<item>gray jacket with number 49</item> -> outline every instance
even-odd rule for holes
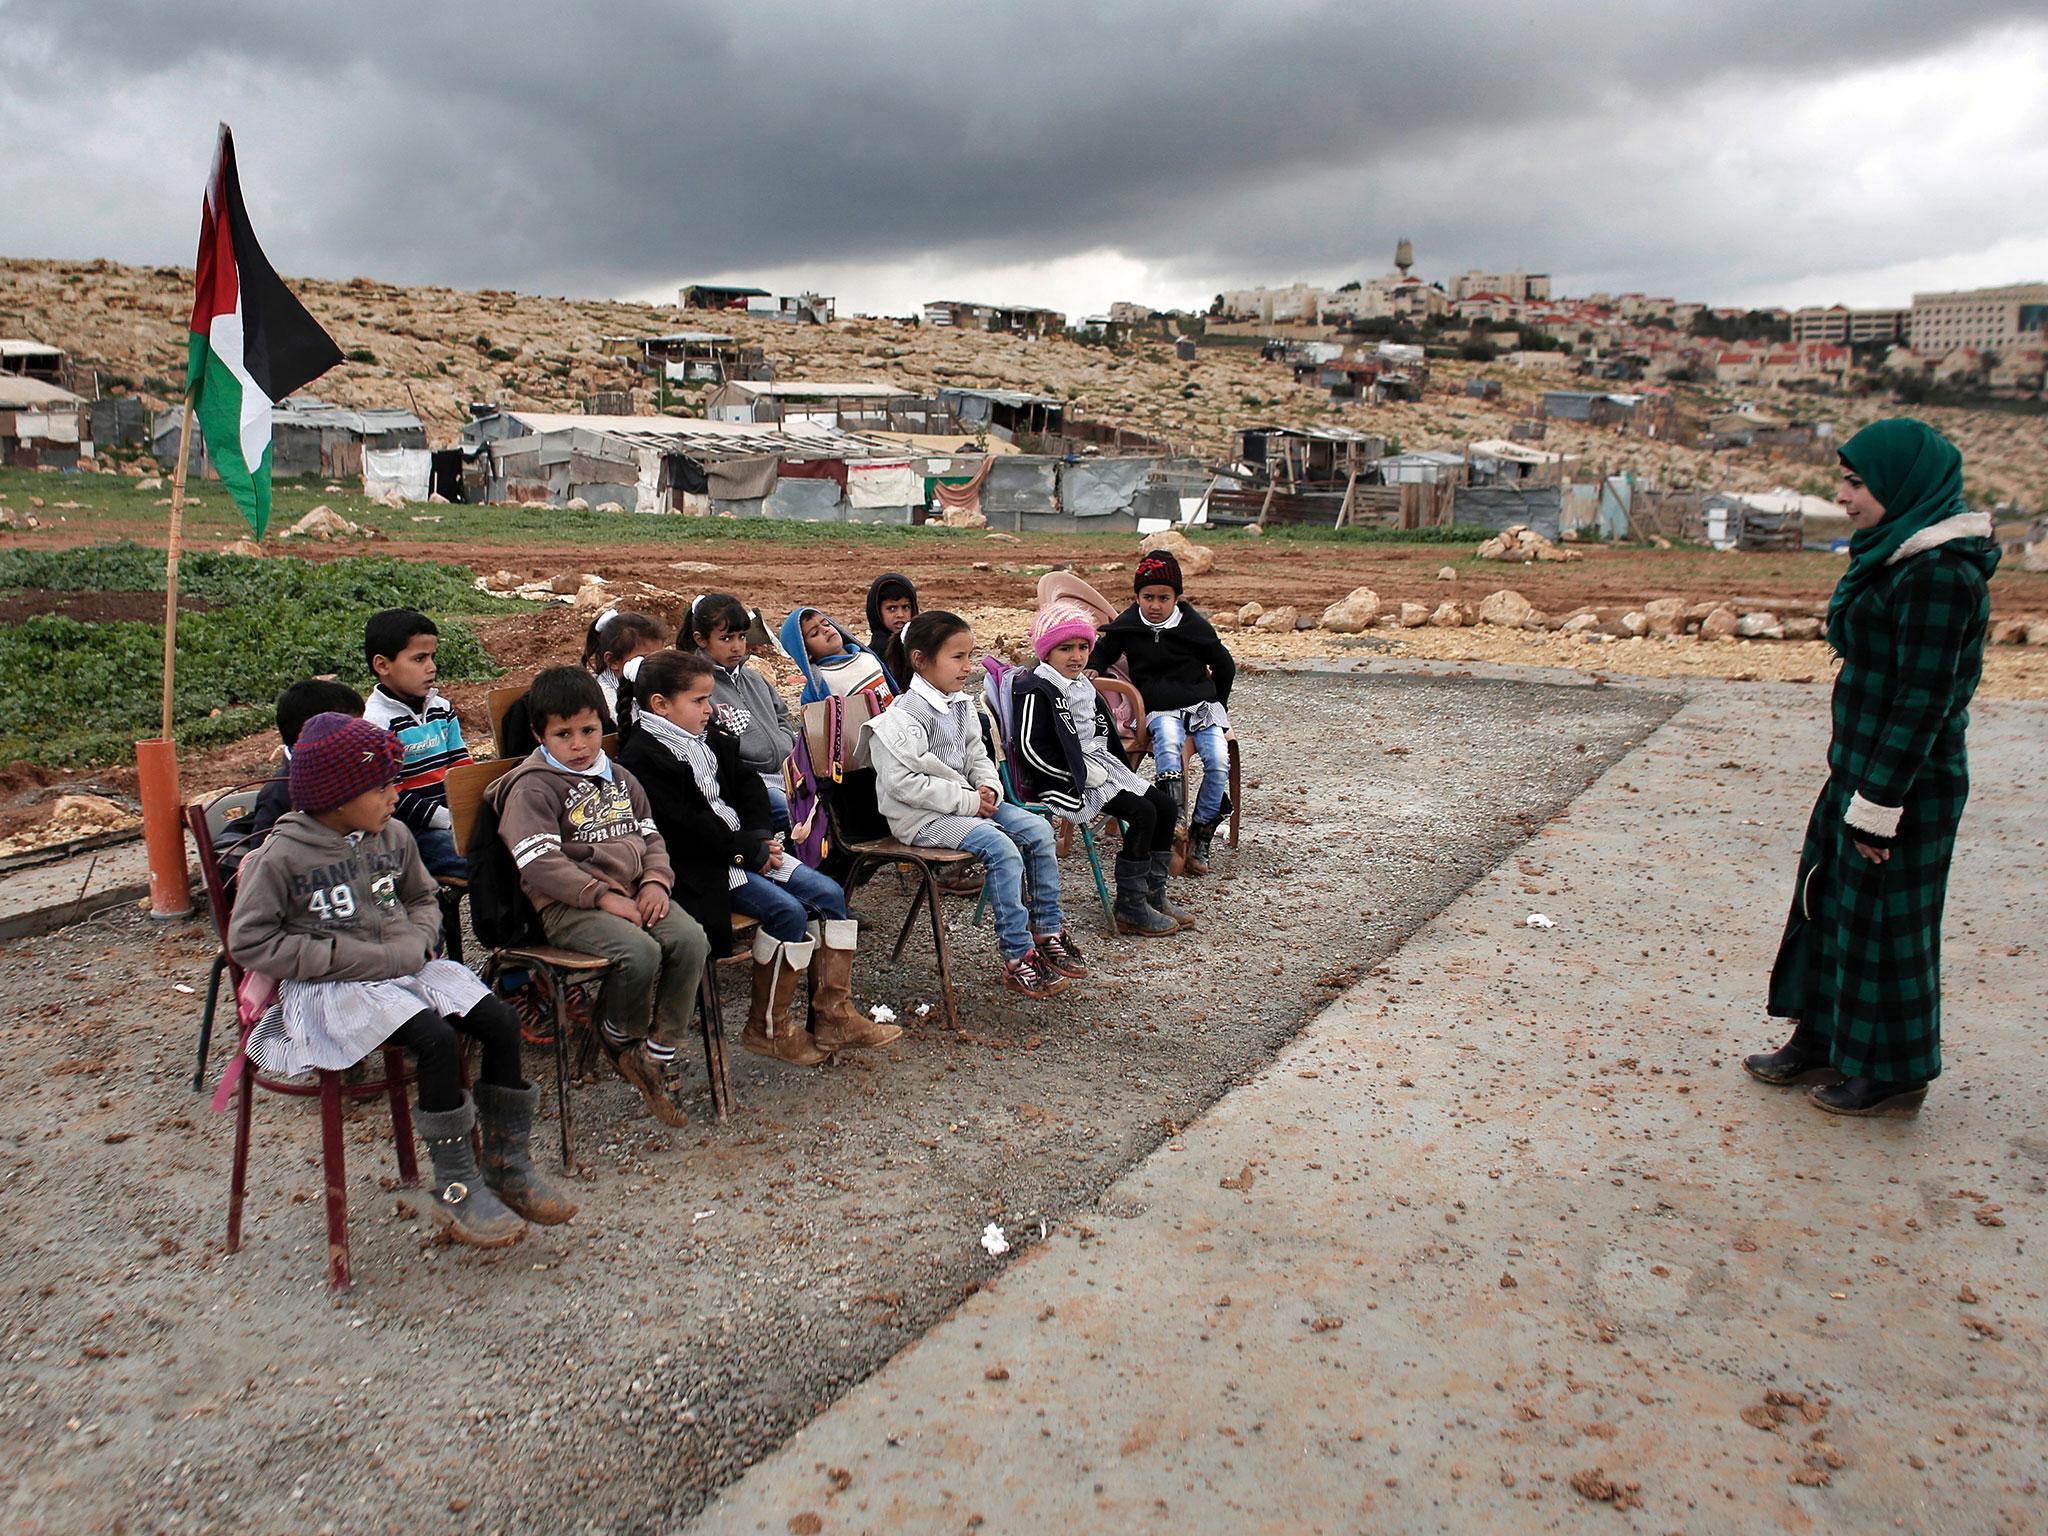
[[[394,817],[379,832],[348,839],[304,812],[293,811],[279,818],[266,840],[241,863],[227,939],[227,950],[244,969],[277,978],[301,981],[382,980],[417,974],[440,944],[440,919],[436,882],[425,868],[409,830]]]

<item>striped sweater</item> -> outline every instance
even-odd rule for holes
[[[379,683],[365,699],[364,718],[397,735],[404,752],[398,783],[397,815],[410,829],[448,828],[451,824],[446,805],[445,780],[450,769],[471,761],[454,708],[433,688],[417,706],[391,693]]]

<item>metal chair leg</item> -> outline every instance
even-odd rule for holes
[[[1106,928],[1111,937],[1116,935],[1116,928],[1113,903],[1103,873],[1091,826],[1084,824],[1080,827],[1080,834],[1087,859],[1090,866],[1101,907]]]
[[[223,951],[216,955],[211,966],[200,1028],[192,1087],[195,1092],[203,1091],[203,1080],[209,1052],[220,987],[228,962],[227,954]]]
[[[567,1043],[568,1024],[566,1002],[566,988],[557,972],[548,971],[548,985],[553,1001],[559,1130],[563,1168],[565,1173],[573,1176],[578,1172],[574,1153],[569,1086],[569,1063]]]
[[[346,1197],[339,1072],[324,1070],[319,1073],[322,1132],[322,1162],[325,1185],[325,1202],[328,1233],[330,1292],[335,1295],[345,1293],[351,1286],[346,1207]]]
[[[239,1251],[242,1215],[245,1202],[248,1158],[251,1135],[254,1091],[254,1067],[245,1063],[237,1104],[226,1251],[231,1253]]]
[[[1240,758],[1238,743],[1233,739],[1228,742],[1228,787],[1231,805],[1227,838],[1227,847],[1234,849],[1238,847],[1241,811]]]
[[[730,1107],[730,1088],[725,1069],[722,1010],[715,967],[717,963],[708,960],[700,983],[698,1012],[704,1047],[709,1089],[716,1118],[722,1122],[728,1119]]]
[[[949,1027],[957,1032],[961,1027],[950,973],[949,950],[944,930],[940,896],[935,875],[929,865],[920,865],[925,900],[929,909],[934,939],[936,963],[941,988],[944,1016]],[[914,902],[911,916],[916,915]]]

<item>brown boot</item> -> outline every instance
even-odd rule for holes
[[[688,1124],[687,1116],[670,1096],[663,1067],[647,1054],[644,1042],[636,1040],[622,1048],[614,1048],[609,1041],[603,1041],[605,1052],[622,1078],[635,1088],[649,1112],[666,1125],[679,1128]]]
[[[798,1000],[814,947],[813,942],[783,943],[757,931],[754,942],[753,988],[748,1022],[741,1043],[747,1050],[794,1065],[809,1066],[825,1061],[830,1053],[821,1049],[797,1016]]]
[[[902,1031],[898,1026],[882,1024],[860,1013],[853,1005],[850,988],[852,962],[857,945],[858,925],[852,918],[812,924],[812,932],[819,940],[815,1005],[815,1037],[819,1046],[828,1051],[885,1046],[901,1037]]]

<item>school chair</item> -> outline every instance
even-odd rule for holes
[[[589,1068],[596,1050],[597,1027],[594,1018],[587,1019],[575,1069],[570,1062],[570,1037],[578,1021],[568,1008],[568,987],[601,985],[611,966],[608,959],[542,942],[492,948],[479,974],[495,993],[507,967],[524,969],[552,1015],[557,1087],[558,1123],[563,1169],[573,1176],[577,1171],[570,1085],[572,1077]],[[448,773],[446,790],[457,851],[467,855],[486,789],[520,762],[520,758],[459,765]],[[698,1016],[703,1039],[709,1089],[717,1120],[728,1119],[733,1097],[724,1048],[722,1018],[712,966],[707,965],[699,991]]]
[[[993,657],[983,657],[981,663],[987,675],[980,703],[998,744],[998,771],[1006,800],[1046,819],[1056,831],[1056,856],[1063,857],[1071,843],[1072,829],[1077,826],[1103,912],[1105,927],[1113,938],[1116,933],[1114,909],[1093,835],[1093,819],[1078,823],[1054,815],[1049,805],[1026,800],[1016,786],[1022,781],[1018,761],[1019,749],[1015,731],[1014,673],[1019,670]],[[978,927],[987,909],[989,898],[984,887],[970,923]]]
[[[239,1251],[256,1089],[290,1097],[319,1099],[330,1293],[339,1296],[353,1285],[348,1235],[342,1100],[384,1096],[389,1100],[400,1185],[411,1188],[420,1185],[411,1112],[406,1091],[416,1079],[401,1047],[388,1042],[378,1048],[383,1058],[382,1073],[347,1082],[341,1069],[318,1069],[312,1081],[275,1078],[260,1072],[247,1055],[247,1042],[260,1016],[240,1018],[239,1048],[212,1101],[215,1111],[224,1110],[232,1097],[237,1105],[226,1249],[230,1254]],[[222,875],[213,830],[215,808],[240,789],[207,804],[186,807],[186,820],[195,841],[211,914],[223,941],[224,969],[239,1000],[246,975],[225,948],[240,873]],[[237,845],[245,857],[254,852],[269,835],[268,831]]]
[[[1148,718],[1140,690],[1133,683],[1110,677],[1100,677],[1094,680],[1098,692],[1129,698],[1135,711],[1138,727],[1134,738],[1126,744],[1128,760],[1135,769],[1151,751]],[[1242,805],[1240,786],[1241,764],[1239,745],[1234,732],[1226,732],[1227,784],[1230,806],[1225,846],[1234,849],[1238,846]],[[1182,756],[1183,781],[1198,758],[1191,738],[1184,744]],[[1176,839],[1177,857],[1180,840]]]
[[[187,824],[191,827],[195,814],[204,819],[216,867],[221,856],[232,851],[243,840],[226,835],[252,813],[266,780],[257,780],[231,789],[204,803],[195,802],[183,808]],[[216,906],[212,912],[221,946],[211,964],[200,1025],[192,1085],[193,1092],[202,1091],[221,983],[230,962],[226,949],[226,930],[221,912]]]
[[[965,850],[912,846],[891,836],[877,806],[872,768],[846,769],[837,779],[818,773],[819,798],[827,816],[827,839],[845,871],[838,877],[849,896],[872,875],[887,867],[912,871],[916,888],[887,963],[897,965],[921,910],[929,914],[945,1025],[956,1031],[961,1028],[951,972],[937,871],[959,869],[976,861]],[[833,708],[845,701],[828,699],[802,707],[809,761],[815,766],[839,760],[828,746]]]

